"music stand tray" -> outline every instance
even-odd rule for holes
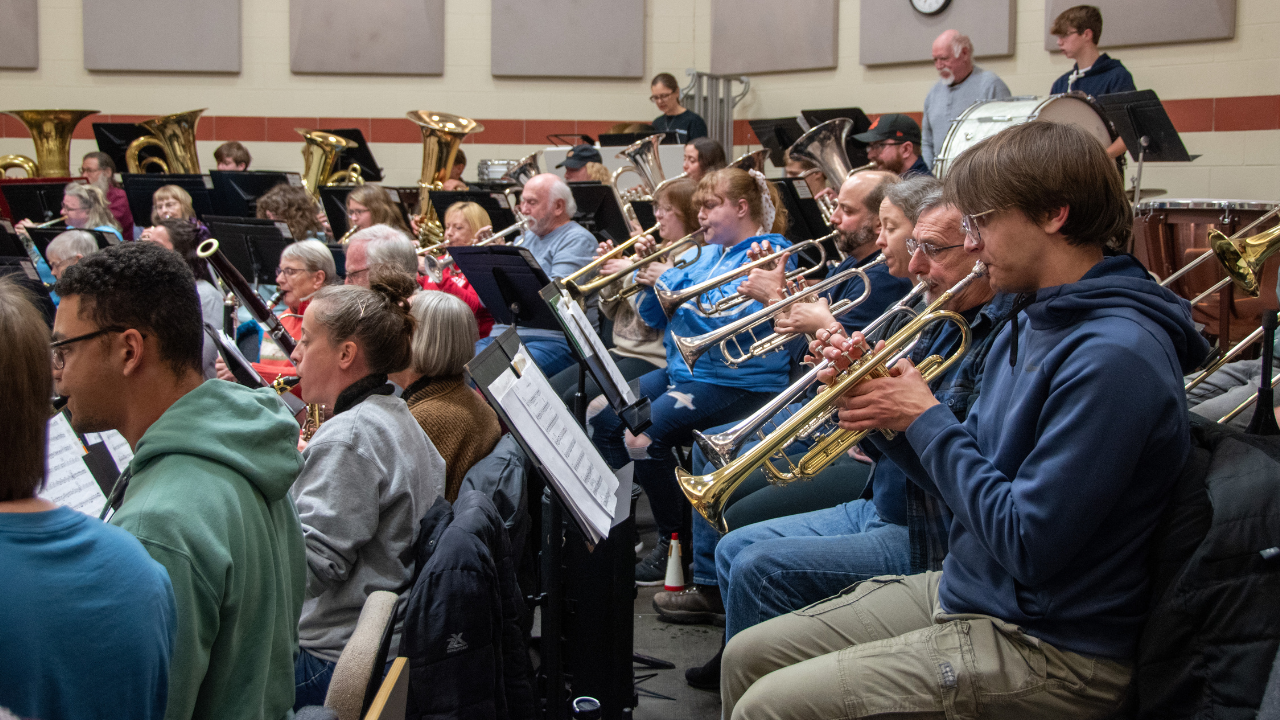
[[[49,221],[61,215],[61,205],[66,185],[73,182],[84,182],[83,178],[65,177],[67,178],[0,178],[0,213],[15,223],[26,218],[38,223]]]
[[[208,173],[214,185],[213,202],[215,213],[219,215],[252,218],[256,216],[256,200],[278,184],[286,184],[297,187],[303,187],[300,173],[293,172],[235,171],[219,171],[215,170]]]
[[[27,232],[40,255],[48,262],[47,248],[51,241],[59,235],[75,228],[59,227],[42,228],[28,227]],[[94,236],[99,250],[104,249],[119,242],[114,234],[88,229],[82,229]]]
[[[325,129],[321,130],[355,142],[356,146],[352,148],[340,150],[337,156],[334,166],[334,170],[346,170],[351,163],[359,163],[361,170],[361,177],[367,182],[380,182],[383,178],[383,171],[378,165],[361,130],[357,128],[342,128],[338,129]]]
[[[195,174],[156,174],[124,174],[123,179],[123,188],[127,196],[132,217],[136,226],[146,227],[152,224],[151,217],[154,193],[161,187],[167,185],[175,185],[182,188],[191,196],[193,208],[197,216],[201,218],[214,213],[213,198],[213,184],[210,176]]]
[[[329,222],[334,238],[342,238],[349,228],[349,222],[345,205],[347,197],[355,186],[339,185],[335,186],[323,186],[319,188],[319,192],[322,208]]]
[[[616,195],[611,187],[590,181],[589,183],[573,183],[569,185],[578,208],[578,213],[574,219],[586,229],[599,237],[604,237],[618,244],[632,236]]]
[[[493,231],[498,232],[516,223],[515,215],[505,195],[500,192],[489,192],[476,190],[454,191],[443,191],[431,190],[428,195],[439,220],[443,223],[447,209],[456,202],[476,202],[489,214]]]
[[[770,159],[774,166],[781,168],[785,166],[787,159],[787,151],[804,133],[796,117],[784,117],[784,118],[749,120],[751,128],[764,147],[770,150]]]
[[[499,324],[535,329],[562,331],[559,319],[539,294],[551,281],[527,248],[504,245],[476,247],[452,247],[449,251],[458,269],[465,275],[482,302]]]
[[[275,268],[279,266],[282,250],[293,241],[287,226],[284,222],[252,218],[209,216],[205,219],[213,238],[218,241],[220,249],[240,274],[253,284],[275,284]]]
[[[1157,95],[1153,90],[1140,90],[1099,96],[1095,98],[1124,141],[1126,148],[1137,164],[1136,173],[1133,179],[1133,202],[1135,209],[1140,199],[1142,171],[1145,162],[1188,162],[1193,159],[1188,153]]]

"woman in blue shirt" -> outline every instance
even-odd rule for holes
[[[694,262],[680,269],[668,264],[653,263],[637,272],[637,282],[650,287],[641,293],[636,308],[646,324],[665,332],[664,345],[668,361],[666,368],[653,371],[639,378],[640,393],[651,401],[651,426],[637,437],[628,430],[615,412],[606,409],[591,419],[594,441],[606,461],[616,469],[635,459],[635,480],[647,491],[661,542],[636,569],[637,584],[657,585],[663,580],[670,535],[680,530],[684,498],[676,482],[674,448],[692,442],[692,432],[744,417],[787,386],[790,360],[784,352],[745,362],[736,369],[728,369],[718,348],[705,353],[690,371],[672,340],[672,335],[688,336],[706,333],[762,308],[753,300],[723,313],[708,316],[692,301],[683,304],[668,318],[657,301],[654,285],[674,292],[719,276],[747,262],[752,244],[767,241],[777,249],[791,244],[778,232],[786,227],[786,214],[775,189],[761,175],[729,167],[703,176],[694,199],[707,244]],[[735,294],[746,274],[701,296],[706,304]]]

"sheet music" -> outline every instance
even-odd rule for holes
[[[573,301],[563,289],[559,301],[552,306],[563,316],[567,315],[568,322],[565,323],[584,357],[596,356],[605,368],[612,382],[618,389],[626,405],[633,405],[637,399],[613,358],[577,302]]]
[[[106,445],[108,450],[116,464],[118,470],[123,472],[134,456],[132,449],[126,439],[117,430],[110,430],[100,434]]]
[[[38,496],[57,505],[68,507],[94,517],[98,515],[106,499],[83,459],[86,451],[72,429],[65,415],[59,413],[48,421],[48,444],[46,460],[46,483],[44,489],[38,492]]]
[[[570,510],[597,542],[607,536],[616,512],[619,481],[543,376],[522,349],[514,361],[521,374],[509,368],[489,387],[513,425],[557,485]]]

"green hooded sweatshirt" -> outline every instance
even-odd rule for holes
[[[219,380],[209,380],[173,404],[140,438],[129,466],[133,477],[111,522],[136,536],[155,560],[168,570],[177,604],[177,636],[170,671],[167,719],[224,718],[272,720],[291,717],[294,698],[294,657],[298,647],[298,622],[305,591],[306,557],[298,515],[288,492],[303,464],[296,449],[298,426],[271,389],[254,390]]]

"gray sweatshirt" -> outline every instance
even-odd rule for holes
[[[952,122],[978,100],[1005,99],[1011,96],[1009,89],[998,76],[975,65],[969,76],[956,85],[949,85],[940,79],[931,89],[925,99],[922,129],[922,157],[932,170],[937,154],[941,151]]]
[[[299,645],[323,660],[336,662],[354,629],[365,600],[373,591],[385,590],[401,594],[409,588],[414,562],[413,545],[419,520],[445,489],[445,461],[399,397],[374,395],[321,425],[304,451],[304,466],[291,490],[302,524],[308,566],[307,591],[299,625]]]

